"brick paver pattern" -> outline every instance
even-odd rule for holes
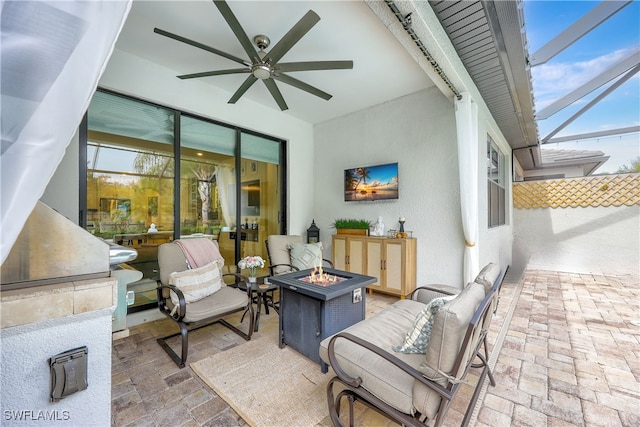
[[[614,277],[544,271],[526,271],[522,280],[522,289],[494,371],[497,387],[489,387],[475,426],[640,426],[640,325],[640,285],[637,277]]]
[[[615,277],[545,271],[526,271],[520,280],[508,274],[501,292],[499,305],[488,334],[489,346],[500,352],[489,357],[495,362],[494,372],[496,387],[487,387],[483,400],[472,418],[476,427],[529,426],[541,427],[548,426],[640,426],[640,280],[636,277]],[[218,396],[201,381],[188,366],[182,370],[176,367],[156,342],[155,338],[178,329],[169,320],[160,320],[131,328],[131,336],[114,342],[112,365],[112,426],[246,426],[245,422]],[[240,337],[222,326],[217,325],[190,334],[189,363],[245,342]],[[472,386],[464,385],[452,403],[444,423],[445,427],[459,426],[473,391]],[[396,424],[371,415],[371,411],[357,409],[356,426],[391,426]],[[398,298],[377,294],[367,296],[368,316],[394,302]],[[277,334],[278,316],[274,313],[261,319],[259,334]],[[328,417],[320,425],[330,425]],[[472,372],[469,376],[472,380],[478,377]]]

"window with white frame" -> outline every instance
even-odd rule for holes
[[[488,186],[487,190],[488,196],[488,228],[500,226],[505,224],[506,212],[505,199],[506,201],[506,158],[489,135],[487,135],[487,168]]]

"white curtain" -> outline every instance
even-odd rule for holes
[[[473,102],[469,94],[465,92],[460,100],[455,100],[455,107],[459,172],[462,223],[465,241],[464,256],[464,268],[463,272],[464,284],[473,281],[479,270],[479,253],[477,245],[478,227],[478,140],[478,113],[477,104]]]
[[[77,130],[113,49],[131,7],[131,0],[57,1],[19,1],[0,0],[1,18],[1,130],[0,172],[1,178],[1,230],[0,237],[2,262],[4,262],[31,212],[40,198],[60,162],[71,139]]]
[[[235,173],[235,169],[226,165],[218,165],[216,169],[216,182],[218,187],[218,191],[223,218],[225,225],[232,228],[235,227],[236,209]]]

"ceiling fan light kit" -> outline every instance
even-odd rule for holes
[[[225,0],[212,0],[242,46],[249,59],[246,60],[201,43],[155,27],[153,32],[207,51],[243,65],[245,68],[239,68],[201,72],[176,76],[181,79],[186,79],[235,74],[250,74],[232,96],[228,103],[235,103],[258,79],[263,82],[281,110],[287,110],[288,106],[274,80],[290,85],[326,100],[331,99],[331,95],[319,89],[285,74],[285,72],[299,71],[353,69],[353,61],[317,61],[282,63],[277,62],[313,27],[319,22],[320,18],[314,11],[310,10],[290,29],[277,44],[267,52],[264,51],[270,46],[270,39],[265,35],[258,34],[252,39],[259,50],[256,49],[228,5]]]

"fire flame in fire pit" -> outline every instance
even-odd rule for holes
[[[323,272],[322,266],[314,266],[313,270],[311,271],[309,276],[302,278],[303,281],[314,284],[322,286],[330,286],[337,283],[341,282],[346,279],[341,277]]]
[[[336,275],[332,276],[327,273],[324,273],[322,266],[318,267],[314,266],[314,268],[310,274],[310,283],[329,283],[337,281]]]

